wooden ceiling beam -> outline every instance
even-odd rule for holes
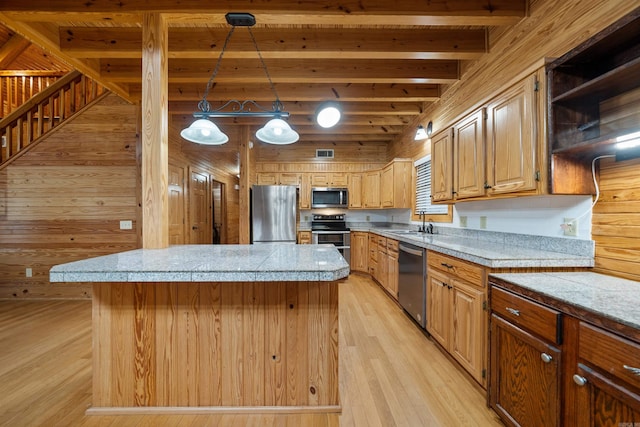
[[[265,63],[273,83],[305,83],[309,82],[324,83],[390,83],[451,84],[459,79],[459,63],[454,60],[353,60],[341,59],[331,60],[321,59],[317,60],[303,59],[266,59]],[[247,59],[222,60],[215,82],[220,83],[258,83],[267,82],[265,72],[259,61]],[[215,64],[213,60],[169,60],[169,83],[206,83],[210,77]],[[101,75],[113,82],[130,83],[140,81],[141,69],[141,61],[130,59],[102,59],[101,64]]]
[[[285,109],[289,108],[289,102],[316,102],[328,100],[344,102],[372,102],[401,103],[432,102],[438,100],[440,96],[440,90],[437,85],[425,84],[351,84],[347,83],[337,84],[275,84],[280,100],[285,103]],[[267,84],[227,84],[214,86],[207,99],[212,104],[212,108],[218,108],[213,104],[233,99],[242,100],[251,99],[269,106],[274,100],[274,94]],[[169,83],[169,100],[174,101],[193,101],[194,110],[202,98],[205,84],[177,84]],[[141,87],[139,83],[130,87],[132,95],[138,98],[141,94]]]
[[[320,29],[284,28],[275,29],[261,27],[252,30],[263,58],[390,59],[476,59],[487,51],[485,29],[369,29],[365,32],[360,28],[324,28]],[[59,32],[61,49],[71,56],[89,58],[141,58],[141,29],[129,27],[109,28],[85,27],[60,27]],[[169,58],[218,58],[230,27],[220,28],[173,28],[169,33]],[[248,32],[242,29],[236,29],[225,51],[224,58],[257,58],[257,53]]]
[[[527,0],[482,0],[418,2],[414,0],[338,0],[301,2],[297,0],[219,0],[215,2],[207,2],[199,0],[156,0],[152,2],[145,0],[131,0],[124,2],[82,2],[75,0],[3,0],[0,4],[0,11],[12,12],[12,18],[22,20],[30,19],[42,22],[49,19],[61,22],[64,15],[68,20],[77,19],[88,13],[96,20],[124,18],[128,14],[140,15],[144,12],[157,12],[170,14],[165,18],[172,24],[184,22],[194,26],[194,18],[199,18],[203,24],[213,24],[216,17],[223,23],[223,14],[229,11],[248,11],[254,14],[260,24],[296,24],[361,25],[364,15],[370,25],[511,25],[522,19],[527,14]]]
[[[395,126],[407,126],[411,121],[409,117],[387,115],[375,116],[355,115],[353,116],[343,115],[340,121],[340,126],[372,126],[376,125]],[[229,125],[251,125],[260,126],[264,124],[268,119],[257,117],[225,117],[212,119],[218,126]],[[286,121],[292,126],[318,126],[319,131],[323,129],[315,123],[315,115],[291,115]],[[177,114],[170,112],[173,121],[181,123],[189,124],[195,120],[191,114]]]

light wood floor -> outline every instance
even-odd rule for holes
[[[501,426],[495,413],[486,408],[485,397],[410,321],[397,305],[371,279],[351,274],[350,279],[340,285],[340,374],[343,411],[341,415],[185,415],[87,416],[83,414],[91,403],[91,303],[87,301],[0,301],[0,426],[119,426],[296,426],[361,426],[365,427],[416,426]]]

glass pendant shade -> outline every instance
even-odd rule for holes
[[[319,125],[324,128],[330,128],[336,125],[339,121],[341,117],[341,111],[336,105],[332,103],[322,104],[318,110],[316,116],[316,120]]]
[[[256,132],[256,137],[260,140],[266,143],[282,145],[294,143],[294,142],[298,141],[299,137],[298,133],[291,129],[288,123],[283,120],[278,118],[274,118],[265,124],[265,126]]]
[[[424,127],[421,125],[419,125],[415,135],[414,140],[419,141],[417,140],[422,140],[427,139],[429,135],[428,134]]]
[[[198,119],[192,123],[189,127],[182,130],[180,134],[186,140],[196,143],[206,145],[220,145],[225,143],[229,140],[228,136],[221,131],[214,123],[206,119]]]

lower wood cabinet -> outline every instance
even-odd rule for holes
[[[427,279],[427,330],[436,341],[457,360],[464,369],[482,386],[486,386],[487,344],[487,324],[485,308],[486,300],[486,289],[484,283],[484,270],[479,266],[451,257],[429,251],[427,257],[428,262]]]
[[[504,423],[510,426],[629,427],[640,425],[640,334],[637,330],[580,310],[563,302],[552,308],[553,300],[526,290],[526,296],[518,293],[518,288],[499,280],[491,285],[490,376],[488,395],[490,405],[499,415]]]
[[[491,288],[491,304],[492,308],[490,350],[491,354],[490,377],[490,405],[507,425],[516,426],[561,426],[561,382],[560,373],[562,357],[560,348],[556,343],[560,326],[560,313],[498,288]]]
[[[350,263],[351,271],[356,271],[366,273],[368,272],[368,261],[369,257],[368,244],[368,232],[357,232],[353,231],[350,235],[351,262]]]
[[[311,231],[298,231],[298,244],[311,244],[312,239],[312,235]]]

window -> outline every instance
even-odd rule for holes
[[[431,205],[431,155],[427,155],[414,163],[416,170],[416,199],[415,214],[417,215],[424,211],[427,214],[449,214],[449,205]]]

